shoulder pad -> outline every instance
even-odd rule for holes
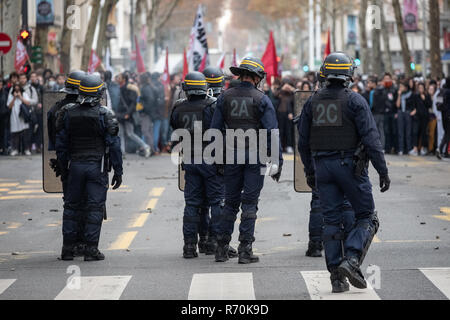
[[[61,111],[64,111],[73,109],[78,106],[80,105],[76,103],[69,103],[65,105],[61,108]]]

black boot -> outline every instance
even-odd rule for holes
[[[349,285],[346,278],[342,275],[336,270],[332,272],[331,271],[331,276],[330,278],[332,286],[332,293],[341,293],[349,291]]]
[[[318,242],[310,241],[308,247],[306,254],[307,257],[322,257],[322,253],[323,247],[321,242]]]
[[[199,253],[203,254],[206,253],[207,253],[207,237],[205,236],[200,236],[200,241],[199,239],[198,245]]]
[[[225,262],[229,260],[228,252],[229,250],[229,242],[231,241],[231,237],[229,236],[218,236],[217,241],[217,249],[215,255],[215,261],[218,262]]]
[[[63,245],[62,250],[61,256],[61,260],[66,261],[70,261],[74,260],[74,246],[72,245]]]
[[[197,248],[197,244],[195,243],[190,242],[186,242],[183,248],[183,257],[186,259],[191,259],[196,258],[198,257]]]
[[[253,254],[252,247],[252,243],[250,242],[241,242],[238,248],[239,260],[239,264],[246,264],[255,263],[259,262],[259,258]]]
[[[340,265],[338,268],[338,272],[342,275],[348,278],[348,279],[353,286],[359,289],[365,289],[367,288],[367,284],[361,271],[360,268],[358,259],[355,257],[349,257],[351,258],[346,258]]]
[[[205,254],[208,255],[213,255],[216,253],[218,244],[217,241],[218,240],[214,237],[210,236],[207,241],[206,244]]]
[[[80,257],[84,256],[85,251],[86,249],[86,245],[82,243],[78,243],[74,248],[74,256],[76,257]]]
[[[98,261],[105,260],[105,256],[100,252],[96,246],[87,246],[84,255],[84,261]]]
[[[238,252],[231,246],[229,246],[228,251],[228,257],[230,258],[234,258],[238,257]]]

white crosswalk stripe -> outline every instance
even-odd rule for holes
[[[328,271],[302,271],[301,274],[305,281],[307,286],[308,291],[312,300],[380,300],[380,298],[377,294],[374,289],[371,288],[369,284],[367,289],[363,290],[357,289],[351,286],[349,292],[336,294],[331,293],[331,289],[330,274]]]
[[[97,277],[79,277],[78,279],[74,279],[69,283],[66,286],[57,296],[54,300],[119,300],[122,294],[131,278],[131,276],[101,276]]]
[[[450,268],[422,268],[418,270],[420,270],[438,289],[449,299],[450,299]]]
[[[190,300],[256,300],[253,283],[253,273],[215,273],[213,274],[194,274],[192,280],[188,298]]]
[[[6,280],[0,279],[0,295],[12,285],[16,280],[17,279],[4,279]]]

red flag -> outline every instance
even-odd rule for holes
[[[233,53],[233,59],[232,66],[234,67],[238,67],[237,60],[236,48],[235,50],[234,48]]]
[[[145,73],[146,71],[145,64],[143,58],[141,54],[139,43],[137,36],[135,36],[136,54],[136,62],[137,72],[140,73]]]
[[[166,50],[166,63],[163,76],[162,77],[162,82],[166,89],[167,88],[170,86],[170,80],[169,63],[169,52],[167,47]]]
[[[187,58],[186,49],[184,49],[184,55],[183,72],[183,81],[184,81],[186,76],[189,72],[189,66]]]
[[[200,66],[198,71],[201,72],[203,72],[205,70],[208,56],[208,52],[207,54],[206,52],[203,58]]]
[[[23,71],[23,68],[29,59],[26,48],[23,44],[19,37],[17,40],[16,50],[15,61],[14,67],[15,65],[15,70],[19,73]]]
[[[324,54],[324,60],[326,59],[329,54],[331,54],[331,41],[330,30],[328,30],[327,39],[327,43]]]
[[[278,77],[279,73],[278,72],[278,58],[277,56],[275,42],[273,37],[273,33],[271,30],[270,34],[269,41],[265,52],[262,58],[262,61],[265,67],[265,70],[267,74],[267,80],[266,80],[269,85],[271,85],[272,79],[272,77]]]
[[[90,61],[89,59],[88,73],[91,74],[95,72],[97,68],[101,65],[102,61],[101,60],[93,49],[91,51]]]
[[[223,53],[219,60],[217,65],[220,69],[224,70],[225,66],[225,59],[226,55],[227,54]]]

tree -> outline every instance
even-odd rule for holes
[[[83,48],[82,61],[82,68],[87,70],[89,62],[93,43],[95,31],[97,24],[98,19],[100,10],[100,1],[91,1],[91,12],[90,16],[84,44]]]
[[[101,58],[105,54],[107,46],[108,46],[108,40],[106,36],[106,29],[108,22],[108,18],[114,6],[118,1],[119,0],[105,0],[104,4],[101,10],[100,20],[99,27],[99,31],[97,43],[97,52]]]
[[[399,0],[392,0],[392,5],[394,10],[397,28],[397,29],[401,44],[402,52],[405,74],[408,77],[412,77],[413,73],[410,65],[411,61],[411,55],[408,44],[406,36],[404,29],[402,12],[400,5]],[[432,2],[436,0],[431,0]]]
[[[384,1],[382,0],[377,0],[381,10],[381,30],[385,30],[385,32],[381,32],[383,40],[384,46],[384,61],[385,71],[392,73],[393,69],[392,64],[392,59],[390,47],[389,36],[389,32],[387,32],[387,28],[385,15],[384,10]]]
[[[13,71],[14,71],[15,49],[16,40],[18,35],[18,31],[20,28],[20,20],[22,7],[21,6],[22,1],[12,0],[5,0],[0,2],[0,6],[2,6],[3,11],[3,15],[1,18],[2,31],[10,36],[13,42],[13,47],[9,53],[3,57],[4,66],[4,70],[5,75]]]
[[[361,66],[363,66],[363,72],[368,73],[369,71],[370,65],[369,60],[370,62],[370,56],[368,48],[367,35],[366,25],[366,21],[368,5],[368,0],[361,0],[361,5],[359,18],[360,36],[362,62]]]
[[[429,22],[428,27],[429,25],[430,50],[431,70],[431,77],[435,79],[442,78],[443,74],[443,67],[441,59],[440,40],[440,19],[439,2],[435,0],[429,0],[430,15]],[[425,59],[425,57],[422,58]]]
[[[372,51],[373,55],[371,60],[372,64],[372,73],[376,74],[379,77],[382,73],[382,65],[381,63],[383,59],[382,60],[381,45],[380,40],[381,34],[381,30],[375,27],[372,27]],[[372,5],[378,6],[379,8],[379,1],[377,0],[372,0]]]
[[[71,50],[72,34],[72,30],[67,26],[67,22],[69,15],[67,8],[74,4],[76,0],[67,0],[65,3],[65,9],[64,7],[65,16],[63,28],[61,38],[61,43],[60,58],[64,73],[69,73],[71,68]]]
[[[176,6],[179,4],[180,0],[152,0],[148,1],[144,0],[139,0],[144,2],[144,6],[146,13],[147,29],[147,60],[150,64],[150,68],[152,67],[155,61],[155,43],[157,32],[159,29],[163,28],[171,16]]]

